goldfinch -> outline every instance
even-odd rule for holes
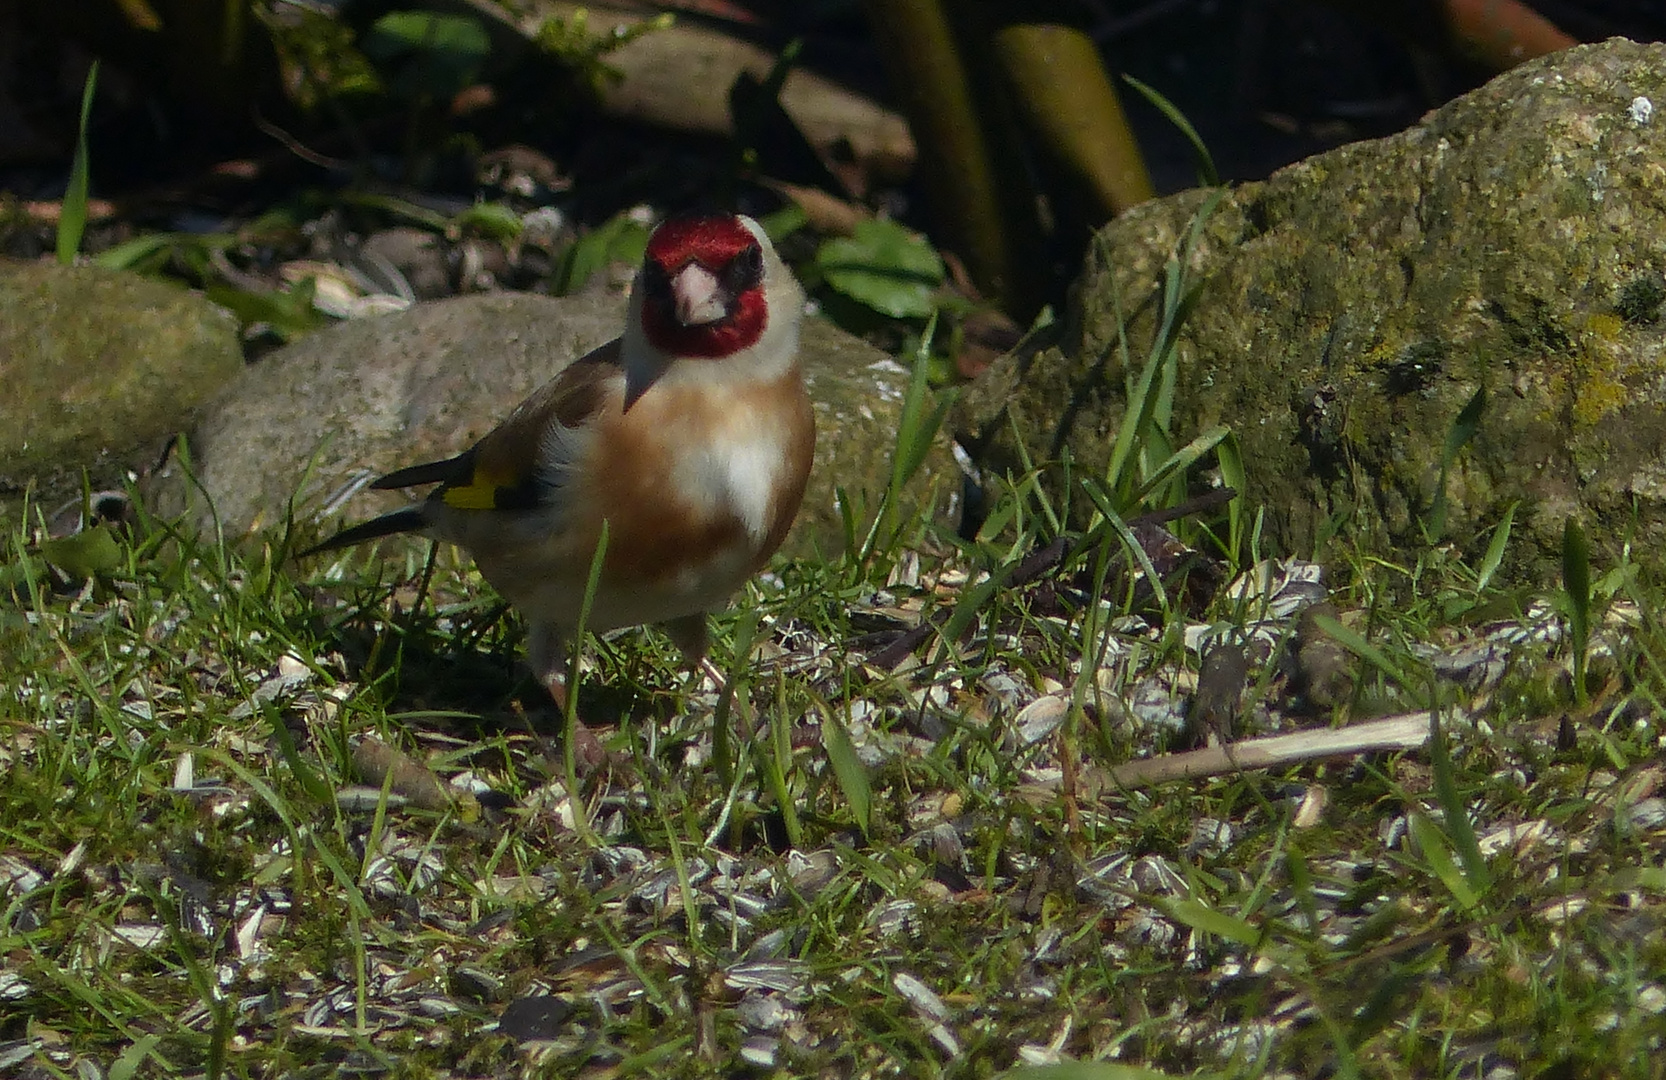
[[[654,229],[631,290],[624,334],[563,369],[472,448],[447,460],[400,469],[371,483],[380,490],[439,484],[423,501],[342,531],[302,556],[401,532],[414,532],[454,543],[471,554],[485,579],[527,618],[529,666],[558,702],[565,701],[565,647],[576,628],[594,554],[606,521],[609,539],[587,627],[599,631],[641,624],[660,623],[691,663],[704,658],[707,614],[720,609],[781,545],[802,500],[814,449],[815,424],[797,353],[804,294],[756,221],[738,214],[674,216]]]

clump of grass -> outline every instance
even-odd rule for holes
[[[0,943],[0,1054],[38,1072],[250,1075],[359,1067],[438,1076],[503,1071],[727,1074],[766,1054],[791,1075],[984,1075],[1057,1061],[1091,1074],[1469,1076],[1501,1067],[1650,1077],[1666,998],[1666,841],[1656,792],[1666,639],[1628,609],[1659,610],[1661,587],[1622,565],[1590,588],[1609,605],[1585,646],[1611,677],[1562,738],[1568,645],[1535,637],[1555,596],[1500,585],[1510,516],[1473,567],[1442,547],[1404,564],[1355,556],[1338,535],[1337,636],[1362,660],[1351,713],[1440,706],[1431,750],[1081,795],[1071,811],[1057,795],[1058,741],[1027,728],[1020,711],[1050,693],[1117,735],[1091,744],[1146,753],[1158,738],[1129,719],[1134,688],[1176,673],[1183,622],[1245,619],[1242,602],[1222,594],[1199,613],[1104,586],[1128,548],[1110,513],[1077,559],[1100,603],[1060,616],[1012,579],[1023,558],[1063,529],[1063,508],[1038,484],[1019,476],[977,541],[954,543],[900,509],[871,557],[783,562],[715,627],[715,655],[737,679],[730,702],[682,677],[670,646],[649,630],[602,638],[578,679],[587,720],[618,721],[609,743],[629,769],[570,779],[553,743],[562,719],[516,676],[517,625],[450,554],[378,562],[357,554],[299,577],[279,538],[239,550],[193,540],[148,517],[107,537],[118,557],[80,581],[51,568],[58,550],[17,529],[0,557]],[[354,763],[371,737],[405,752],[458,797],[426,808],[390,775],[372,784]],[[947,620],[897,672],[869,670],[867,634],[943,607]],[[1503,623],[1523,632],[1492,683],[1453,673],[1448,656]],[[729,766],[718,767],[713,725],[730,732]]]

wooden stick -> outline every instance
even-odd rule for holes
[[[1098,795],[1114,790],[1142,787],[1170,780],[1214,776],[1308,760],[1388,750],[1413,750],[1427,743],[1430,732],[1430,713],[1418,712],[1359,723],[1340,728],[1307,730],[1290,734],[1257,738],[1186,752],[1133,761],[1110,769],[1083,772],[1084,793],[1096,783]]]

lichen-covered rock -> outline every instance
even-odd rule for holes
[[[564,298],[509,293],[481,294],[417,305],[405,311],[339,324],[280,349],[248,368],[211,408],[187,441],[197,484],[188,483],[178,459],[155,478],[149,493],[153,507],[169,517],[186,512],[199,529],[215,519],[229,538],[282,523],[290,512],[313,533],[327,517],[360,520],[405,504],[407,493],[361,490],[368,479],[399,467],[456,454],[486,433],[525,397],[569,362],[617,335],[624,319],[624,298],[614,293],[592,292]],[[816,409],[819,436],[811,485],[788,549],[839,551],[843,534],[834,488],[877,496],[887,480],[906,372],[886,355],[823,322],[809,318],[803,335],[807,377]],[[958,472],[945,450],[938,450],[921,473],[912,494],[945,505],[958,493]]]
[[[191,291],[134,274],[50,263],[0,260],[0,491],[19,493],[31,487],[43,504],[81,490],[83,468],[97,487],[117,482],[125,469],[153,464],[167,439],[190,424],[199,405],[217,393],[244,365],[234,317]]]
[[[1666,47],[1615,40],[1525,64],[1431,114],[1405,133],[1328,152],[1231,192],[1207,222],[1190,267],[1203,291],[1183,333],[1174,414],[1177,442],[1215,423],[1230,424],[1245,451],[1251,505],[1264,505],[1283,548],[1306,553],[1337,517],[1368,546],[1405,552],[1425,543],[1449,434],[1463,406],[1486,389],[1479,428],[1446,477],[1446,537],[1473,544],[1519,499],[1510,569],[1540,575],[1553,564],[1567,516],[1577,515],[1610,556],[1622,542],[1657,561],[1666,549],[1666,67]],[[1104,465],[1122,415],[1125,373],[1117,361],[1117,311],[1128,313],[1131,355],[1142,360],[1150,340],[1163,264],[1178,247],[1206,194],[1195,191],[1141,205],[1102,231],[1085,268],[1062,348],[1000,362],[964,401],[954,421],[961,433],[985,435],[989,463],[1012,463],[1011,419],[1043,459],[1068,446],[1079,463]]]

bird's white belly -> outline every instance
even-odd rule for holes
[[[604,578],[598,584],[587,624],[588,629],[600,631],[635,625],[661,622],[683,616],[721,610],[749,576],[755,557],[749,544],[720,550],[707,559],[681,567],[673,573],[655,579],[625,582]],[[533,620],[550,622],[568,631],[576,627],[587,583],[585,578],[571,575],[571,560],[552,561],[547,574],[526,574],[523,567],[510,574],[494,573],[498,568],[481,561],[482,574],[511,602]]]

